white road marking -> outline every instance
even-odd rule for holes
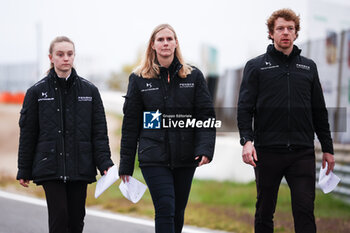
[[[114,213],[105,212],[96,210],[94,210],[87,208],[86,210],[86,214],[92,216],[98,217],[115,220],[132,223],[151,227],[154,227],[154,221],[148,220],[132,217],[127,216]],[[45,200],[33,197],[25,196],[13,193],[11,193],[0,190],[0,197],[2,197],[8,199],[14,200],[31,204],[46,207],[47,205]],[[204,231],[195,229],[191,229],[188,227],[184,227],[183,230],[184,233],[205,233],[209,231]]]

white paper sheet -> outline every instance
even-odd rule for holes
[[[142,183],[134,178],[130,176],[129,178],[129,182],[124,183],[123,181],[120,183],[119,188],[123,195],[129,200],[134,203],[136,203],[140,200],[147,188],[147,186]]]
[[[108,170],[107,174],[102,176],[97,182],[95,192],[95,198],[96,198],[100,195],[109,187],[115,182],[119,179],[118,171],[118,167],[115,165],[114,165]]]
[[[328,165],[327,162],[324,170],[321,165],[319,176],[319,180],[318,183],[321,189],[325,194],[330,192],[334,190],[337,185],[340,181],[340,178],[337,176],[331,171],[330,172],[327,176],[326,173]]]

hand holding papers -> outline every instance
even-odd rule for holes
[[[130,176],[129,182],[126,183],[122,182],[119,186],[119,188],[122,193],[126,198],[134,203],[136,203],[140,200],[144,193],[147,188],[146,185],[145,185],[134,178]],[[100,195],[110,186],[119,179],[118,171],[118,167],[114,164],[108,171],[106,175],[104,175],[98,180],[95,191],[95,198],[96,198]]]
[[[318,183],[323,192],[326,194],[334,190],[335,186],[336,187],[340,180],[340,178],[334,174],[333,174],[332,170],[327,176],[326,173],[328,164],[326,163],[325,169],[324,167],[323,169],[321,165],[319,176],[319,181]]]
[[[134,203],[136,203],[140,200],[144,193],[147,188],[144,184],[130,176],[129,182],[123,183],[125,182],[121,182],[119,186],[119,188],[123,195],[129,200]]]
[[[118,172],[118,167],[115,165],[108,170],[108,171],[106,175],[104,175],[98,180],[95,191],[95,198],[96,198],[100,195],[110,186],[115,182],[117,181],[119,177]]]

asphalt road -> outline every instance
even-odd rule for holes
[[[29,203],[0,197],[0,233],[44,233],[48,232],[47,213],[46,206]],[[119,233],[153,233],[154,231],[153,226],[149,226],[135,223],[122,221],[104,217],[94,216],[98,213],[108,215],[110,214],[99,211],[88,211],[87,215],[85,219],[84,233]]]
[[[0,190],[0,233],[48,233],[48,225],[46,204],[45,200],[34,198],[6,192]],[[154,222],[150,220],[141,219],[118,214],[90,209],[88,207],[85,219],[84,233],[154,233]],[[185,226],[183,233],[219,233],[219,231],[215,231]]]

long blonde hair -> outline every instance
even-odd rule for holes
[[[49,50],[49,54],[52,55],[53,49],[55,44],[57,43],[64,42],[68,42],[72,44],[73,46],[74,52],[75,54],[75,46],[73,41],[67,37],[65,36],[59,36],[55,38],[54,38],[50,44]],[[48,72],[54,67],[54,65],[51,61],[50,63],[50,68]]]
[[[168,24],[159,24],[153,31],[149,40],[147,48],[145,53],[141,62],[141,65],[134,70],[134,73],[145,78],[153,78],[157,77],[160,73],[160,71],[159,66],[157,61],[156,52],[152,47],[153,44],[155,40],[156,34],[160,31],[167,28],[173,32],[175,40],[178,41],[178,40],[177,36],[173,27]],[[175,54],[174,54],[182,65],[183,65],[178,74],[181,78],[185,78],[190,74],[192,70],[191,66],[185,63],[180,49],[179,42],[178,45],[176,49],[175,50]]]

